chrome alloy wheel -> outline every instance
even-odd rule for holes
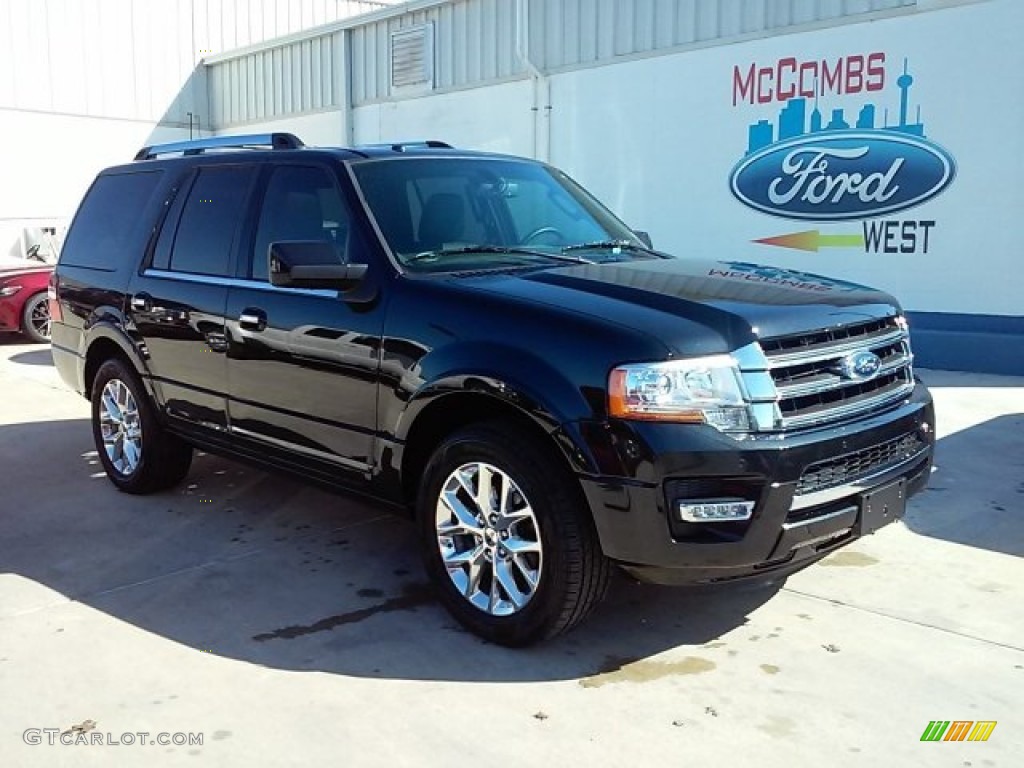
[[[46,301],[42,301],[33,306],[29,319],[29,321],[39,336],[45,339],[50,339],[50,330],[51,320],[48,305]]]
[[[543,553],[538,524],[528,500],[510,476],[492,465],[480,462],[463,464],[448,476],[437,499],[435,521],[439,550],[448,574],[456,588],[475,607],[493,616],[511,615],[523,609],[535,594],[542,574]]]
[[[122,475],[131,475],[138,466],[142,455],[142,431],[139,409],[133,394],[125,383],[118,379],[110,379],[103,388],[99,412],[100,426],[104,447],[111,464]]]

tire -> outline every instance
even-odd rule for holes
[[[188,473],[192,459],[191,446],[165,430],[157,420],[154,406],[134,370],[124,360],[113,358],[103,363],[96,374],[92,387],[92,424],[97,453],[109,479],[120,491],[133,494],[148,494],[169,488],[180,482]]]
[[[582,621],[606,593],[612,566],[603,554],[581,491],[573,478],[547,447],[509,423],[490,422],[468,427],[451,435],[435,450],[423,474],[417,500],[417,517],[426,568],[442,603],[462,625],[486,640],[510,647],[525,646],[567,631]],[[481,478],[491,490],[488,507],[493,517],[481,524],[474,496],[479,493]]]
[[[50,339],[50,319],[47,292],[39,292],[29,297],[23,307],[21,328],[23,333],[32,341],[36,343],[48,343]]]

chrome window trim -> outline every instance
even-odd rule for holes
[[[277,292],[292,294],[310,295],[336,299],[340,292],[327,289],[288,288],[274,286],[267,282],[257,280],[217,276],[148,268],[142,272],[142,277],[173,280],[202,284]]]

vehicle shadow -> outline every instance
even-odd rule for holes
[[[53,360],[51,351],[48,345],[34,350],[14,354],[9,358],[11,362],[24,365],[39,366],[53,366]]]
[[[0,564],[8,571],[115,618],[197,650],[278,669],[304,670],[389,679],[517,682],[582,679],[584,685],[631,673],[630,663],[689,645],[692,664],[709,664],[700,649],[739,626],[783,585],[687,590],[648,586],[618,575],[605,602],[577,631],[530,649],[510,650],[490,645],[463,631],[437,603],[425,581],[412,522],[371,506],[212,456],[198,454],[188,479],[175,490],[142,498],[118,493],[104,477],[94,451],[87,419],[0,426],[0,463],[18,483],[5,482],[0,540]],[[905,521],[916,533],[1019,556],[1024,554],[1023,416],[1015,415],[991,420],[941,440],[931,489],[913,501]],[[40,587],[40,606],[53,604],[54,595]]]
[[[905,518],[906,525],[918,534],[1024,558],[1024,413],[998,417],[940,439],[936,447],[935,470],[919,502],[911,505]]]
[[[117,619],[201,651],[276,668],[398,679],[485,681],[525,681],[588,678],[682,645],[700,646],[745,623],[749,614],[775,594],[782,585],[685,590],[642,585],[622,575],[614,579],[607,601],[575,632],[533,648],[513,651],[488,644],[461,629],[437,603],[425,581],[412,522],[374,507],[212,456],[198,455],[188,478],[179,489],[145,498],[119,494],[102,474],[93,447],[88,419],[0,426],[0,464],[20,479],[8,492],[0,538],[0,558],[3,568]],[[27,462],[25,456],[47,455],[47,462]],[[52,593],[39,598],[52,604]]]

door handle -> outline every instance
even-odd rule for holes
[[[132,310],[139,311],[150,311],[152,303],[152,298],[148,293],[142,292],[131,297],[130,304]]]
[[[264,330],[267,326],[267,316],[265,310],[250,307],[243,310],[239,316],[239,327],[245,330],[260,332]]]

